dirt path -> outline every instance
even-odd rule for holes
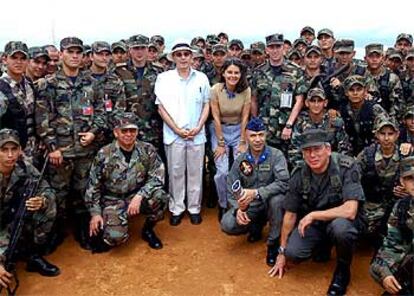
[[[24,271],[24,264],[19,264],[18,268],[21,284],[19,295],[224,295],[325,295],[334,266],[334,259],[327,263],[306,262],[292,268],[282,280],[267,277],[268,268],[264,261],[266,249],[264,241],[252,244],[247,242],[245,236],[231,238],[220,231],[216,216],[216,210],[208,209],[203,212],[205,221],[199,226],[191,225],[187,216],[179,227],[171,227],[166,218],[156,229],[164,243],[164,248],[158,251],[152,250],[137,234],[143,222],[142,218],[135,222],[131,230],[132,237],[127,244],[104,254],[92,254],[80,248],[72,237],[67,238],[62,246],[48,258],[62,269],[62,274],[55,278],[48,278]],[[380,295],[381,290],[368,274],[370,251],[357,251],[352,270],[352,280],[347,295]]]

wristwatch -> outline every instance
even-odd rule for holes
[[[278,254],[281,255],[285,255],[286,248],[285,248],[281,246],[278,248]]]
[[[262,198],[258,190],[256,190],[256,197],[255,198],[260,201],[262,201]]]
[[[293,125],[288,123],[284,126],[288,129],[292,129],[293,126],[291,126]]]

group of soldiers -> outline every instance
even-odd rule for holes
[[[228,205],[220,216],[221,230],[232,235],[247,233],[250,243],[260,240],[265,222],[270,221],[266,262],[272,268],[268,274],[283,276],[287,262],[297,262],[312,257],[318,261],[329,260],[332,246],[336,246],[337,264],[328,295],[344,295],[349,283],[353,250],[359,237],[368,237],[375,251],[371,267],[372,276],[390,293],[405,293],[410,288],[398,278],[399,269],[413,265],[414,161],[412,156],[414,140],[414,52],[412,35],[404,33],[398,35],[394,46],[385,50],[383,44],[366,44],[364,60],[355,60],[354,40],[336,39],[332,30],[304,27],[293,44],[278,32],[251,44],[248,50],[240,39],[230,39],[226,33],[193,38],[188,44],[182,41],[175,44],[171,53],[165,53],[164,37],[138,35],[110,44],[100,40],[87,47],[78,37],[68,37],[61,40],[59,49],[52,45],[28,48],[23,41],[10,41],[4,47],[0,83],[0,177],[1,184],[0,285],[7,287],[13,275],[3,267],[7,259],[11,227],[16,204],[20,201],[26,180],[38,175],[38,171],[46,163],[45,176],[35,195],[24,201],[28,210],[26,228],[20,240],[30,247],[19,249],[19,256],[27,261],[27,269],[48,276],[59,275],[59,268],[42,258],[56,249],[64,240],[68,218],[73,220],[76,239],[83,248],[98,252],[106,251],[128,240],[128,218],[140,214],[147,215],[141,235],[151,248],[159,249],[164,246],[154,231],[155,224],[162,219],[168,204],[172,213],[169,224],[178,225],[182,217],[173,215],[172,205],[177,198],[165,184],[167,162],[165,132],[174,126],[155,92],[158,76],[182,66],[185,58],[191,57],[191,71],[203,73],[211,86],[222,80],[221,68],[227,57],[238,58],[245,64],[251,92],[251,118],[246,128],[248,150],[234,159],[227,178]],[[213,152],[206,143],[207,179],[214,173]],[[190,213],[192,224],[201,224],[201,215]],[[183,131],[185,143],[195,140],[190,131]],[[213,200],[213,186],[209,185],[209,203]]]

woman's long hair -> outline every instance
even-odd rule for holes
[[[235,57],[229,57],[231,58],[226,58],[220,71],[221,76],[219,81],[225,84],[225,79],[223,76],[224,72],[226,71],[229,66],[234,65],[238,67],[241,75],[239,80],[235,88],[235,93],[240,93],[247,89],[249,86],[247,79],[247,67],[244,62],[240,59]]]

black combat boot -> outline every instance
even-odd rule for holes
[[[268,244],[267,248],[266,263],[268,266],[272,267],[275,265],[277,256],[278,254],[278,244]]]
[[[350,264],[345,263],[341,262],[337,262],[337,265],[331,282],[328,290],[327,295],[345,295],[346,293],[347,287],[350,281]]]
[[[52,277],[56,276],[60,274],[60,269],[56,266],[47,261],[47,260],[40,255],[40,250],[42,250],[44,246],[35,245],[32,250],[32,251],[27,260],[27,264],[26,269],[29,272],[37,272],[42,275],[45,276]]]
[[[89,213],[82,213],[80,214],[76,214],[74,224],[75,222],[75,240],[77,240],[82,248],[87,250],[91,250],[89,231],[89,225],[90,217]]]
[[[57,248],[57,247],[63,243],[65,236],[65,228],[64,219],[60,218],[57,218],[50,234],[49,235],[49,239],[47,243],[44,248],[43,255],[48,255],[54,252]]]
[[[146,241],[151,248],[156,249],[160,249],[164,246],[163,245],[160,239],[158,238],[153,229],[156,223],[147,219],[146,220],[143,227],[141,235],[142,239]]]
[[[103,231],[101,230],[96,236],[92,236],[90,239],[90,244],[92,253],[102,253],[110,251],[112,248],[112,246],[108,245],[103,239]]]

